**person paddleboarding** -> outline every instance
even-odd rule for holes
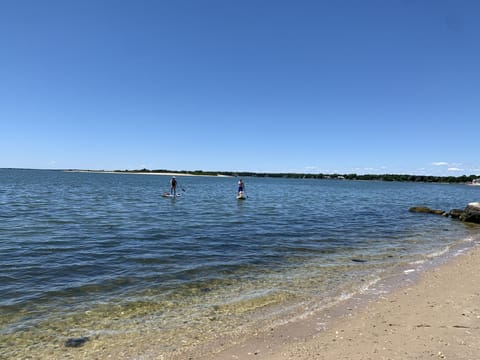
[[[177,181],[175,176],[173,176],[170,181],[170,186],[171,186],[170,190],[170,194],[174,196],[176,196],[176,193]]]
[[[245,199],[245,194],[244,196],[245,190],[245,185],[242,179],[241,178],[238,182],[238,186],[237,199]]]

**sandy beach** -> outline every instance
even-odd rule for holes
[[[106,174],[129,175],[144,175],[163,176],[167,176],[190,177],[195,177],[199,176],[204,177],[233,177],[231,176],[219,174],[215,175],[200,174],[196,174],[177,172],[154,172],[132,171],[125,171],[103,170],[64,170],[65,172],[82,173]]]
[[[249,339],[222,339],[204,346],[199,346],[190,353],[182,353],[172,356],[162,354],[154,334],[145,333],[141,336],[116,338],[115,344],[105,339],[93,339],[80,348],[54,347],[35,354],[38,358],[61,359],[98,359],[225,360],[250,360],[255,359],[270,360],[373,359],[479,359],[480,350],[480,248],[475,248],[459,255],[439,266],[413,277],[407,272],[400,276],[401,285],[394,290],[376,298],[345,301],[333,309],[273,328],[269,333],[259,333]]]
[[[447,263],[421,274],[418,280],[411,284],[407,283],[394,291],[366,304],[357,310],[345,303],[344,314],[330,325],[325,325],[326,314],[295,324],[290,324],[275,335],[263,335],[225,350],[208,358],[217,360],[224,359],[304,360],[325,359],[478,359],[480,354],[480,249],[476,248],[454,258]],[[308,332],[302,325],[307,328],[317,326],[316,334],[304,336],[301,331]]]

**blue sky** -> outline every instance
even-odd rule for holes
[[[1,0],[0,8],[0,167],[111,169],[148,169],[331,173],[402,173],[436,175],[480,174],[480,1],[407,0],[340,0],[336,1],[306,0],[180,0],[176,1],[68,0]]]

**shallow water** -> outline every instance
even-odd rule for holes
[[[0,169],[0,345],[7,358],[32,353],[48,344],[62,344],[68,337],[87,336],[106,337],[141,331],[160,330],[165,353],[210,339],[217,332],[247,332],[254,318],[256,324],[272,324],[308,306],[325,306],[374,282],[396,267],[433,258],[455,244],[476,244],[479,240],[479,228],[439,216],[409,213],[407,209],[415,204],[444,209],[460,208],[480,198],[480,187],[438,184],[297,179],[245,178],[247,201],[236,201],[236,179],[221,177],[179,177],[180,199],[162,198],[161,194],[168,189],[169,176],[161,176],[82,173],[51,171]]]

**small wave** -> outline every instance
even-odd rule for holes
[[[362,286],[362,287],[360,291],[363,292],[368,291],[373,286],[377,284],[381,279],[380,277],[375,277],[375,278],[371,280]]]
[[[437,251],[432,252],[428,254],[426,254],[426,258],[430,259],[435,258],[442,256],[446,254],[451,250],[451,246],[449,245],[445,247],[444,248]]]
[[[422,265],[427,261],[423,259],[420,260],[416,260],[416,261],[409,262],[409,265]]]

